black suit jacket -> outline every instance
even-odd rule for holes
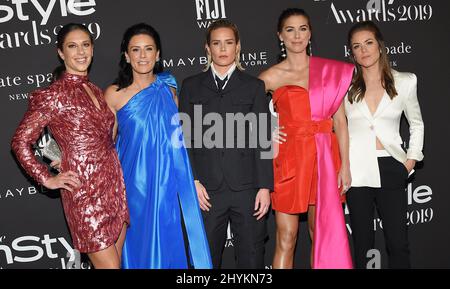
[[[194,177],[202,183],[207,190],[217,190],[224,180],[234,190],[238,191],[253,188],[267,188],[273,191],[273,174],[272,159],[261,159],[261,152],[270,151],[270,147],[263,149],[260,142],[258,133],[261,124],[258,117],[240,122],[241,126],[237,127],[236,122],[227,124],[226,117],[245,117],[250,111],[257,115],[266,114],[266,139],[270,139],[270,119],[269,104],[265,94],[265,89],[263,81],[236,69],[232,74],[224,90],[219,92],[210,70],[188,78],[183,81],[179,97],[179,109],[181,113],[186,113],[191,120],[183,123],[183,129],[185,140],[188,150]],[[224,123],[210,122],[209,116],[216,117],[220,115]],[[201,140],[210,139],[214,140],[216,145],[212,147]],[[233,143],[232,149],[227,143]],[[249,136],[251,131],[253,137]],[[252,143],[252,139],[257,141]]]

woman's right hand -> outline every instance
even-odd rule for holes
[[[286,142],[286,140],[287,134],[281,131],[285,128],[282,126],[278,127],[276,127],[272,134],[272,137],[273,141],[278,142],[276,143],[282,144],[282,143]]]
[[[211,206],[210,202],[208,200],[210,199],[205,187],[197,180],[194,181],[198,197],[200,208],[204,211],[209,211],[209,209]]]
[[[71,192],[72,192],[77,189],[81,186],[81,183],[76,173],[72,171],[68,171],[59,174],[55,176],[49,178],[42,184],[47,188],[52,190],[59,189],[65,189]]]

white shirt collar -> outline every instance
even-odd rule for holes
[[[220,75],[216,70],[214,66],[214,63],[211,63],[211,70],[213,74],[214,80],[216,75],[218,77],[222,80],[226,78],[228,75],[228,80],[230,79],[231,75],[234,71],[236,69],[236,65],[234,62],[233,64],[228,70],[225,75]]]

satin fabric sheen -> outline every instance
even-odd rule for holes
[[[334,166],[331,147],[332,139],[332,134],[315,134],[317,152],[318,180],[314,241],[313,268],[322,269],[336,268],[343,269],[349,269],[353,267],[343,209],[339,197],[336,170]],[[315,57],[311,57],[310,64],[310,95],[311,115],[313,120],[318,121],[331,118],[340,106],[351,82],[354,67],[350,64]]]
[[[272,196],[272,205],[274,210],[290,214],[302,213],[307,211],[309,205],[316,205],[316,212],[314,237],[313,268],[341,268],[353,268],[352,263],[342,205],[343,198],[339,196],[337,178],[340,167],[339,147],[336,136],[332,131],[333,122],[332,117],[341,104],[352,79],[353,66],[345,63],[311,56],[310,62],[309,91],[302,87],[293,85],[282,86],[275,91],[273,95],[274,104],[279,114],[279,125],[284,127],[288,137],[287,142],[280,146],[279,154],[274,161],[274,167],[275,187]]]
[[[118,137],[116,146],[123,169],[130,214],[131,225],[128,229],[122,256],[122,268],[163,268],[167,269],[184,268],[188,267],[182,228],[182,218],[184,221],[187,234],[190,261],[195,268],[212,268],[211,257],[200,211],[188,157],[184,144],[179,123],[178,111],[173,99],[170,87],[177,88],[175,79],[168,73],[157,74],[156,79],[151,85],[132,97],[127,104],[117,112],[118,128]]]

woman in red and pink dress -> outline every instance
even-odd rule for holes
[[[282,60],[261,74],[260,78],[265,82],[267,91],[272,93],[273,105],[278,115],[279,133],[275,139],[280,142],[278,155],[274,158],[274,191],[271,195],[272,207],[275,211],[276,225],[276,243],[273,268],[292,268],[299,224],[299,214],[308,212],[309,233],[313,241],[311,260],[311,268],[352,268],[352,264],[342,205],[343,195],[350,185],[351,180],[349,167],[348,144],[348,130],[342,101],[350,84],[354,65],[332,60],[310,56],[311,42],[311,27],[309,17],[303,9],[291,8],[286,10],[280,15],[278,25],[278,34],[282,47]]]
[[[65,214],[75,249],[88,255],[95,268],[119,268],[122,248],[129,219],[122,172],[112,138],[112,130],[114,123],[114,116],[107,106],[100,89],[88,80],[88,71],[93,55],[93,37],[85,26],[71,23],[63,26],[57,36],[58,53],[64,64],[54,71],[55,80],[49,87],[35,91],[31,94],[28,108],[12,140],[12,148],[24,170],[39,183],[50,189],[61,189],[61,196]],[[50,129],[61,150],[60,174],[54,176],[50,174],[46,166],[36,160],[32,146],[47,125]]]

